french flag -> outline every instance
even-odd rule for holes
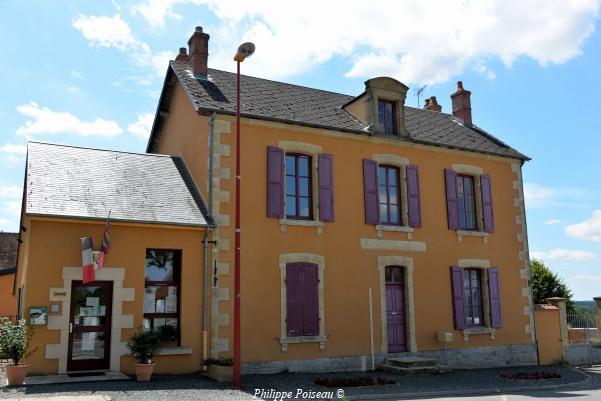
[[[93,249],[92,238],[88,237],[81,238],[82,250],[82,258],[83,280],[84,285],[91,282],[95,281],[95,273],[93,257]]]

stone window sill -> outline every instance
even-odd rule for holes
[[[159,350],[159,354],[160,356],[169,355],[191,355],[192,353],[192,348],[190,347],[160,347]]]
[[[281,232],[286,232],[288,226],[299,226],[312,227],[316,227],[317,231],[317,234],[321,234],[325,225],[325,223],[321,221],[313,220],[306,220],[284,219],[279,219],[280,229]]]
[[[412,239],[412,234],[415,230],[411,227],[407,226],[384,225],[376,225],[376,233],[378,238],[382,238],[382,232],[398,232],[407,233],[408,239]]]
[[[488,232],[480,231],[457,230],[456,230],[457,238],[459,242],[461,242],[463,236],[481,237],[482,238],[484,243],[488,243],[488,238],[489,234]]]
[[[470,335],[474,335],[489,334],[491,341],[495,339],[496,330],[495,328],[487,327],[472,327],[464,329],[463,328],[463,332],[464,340],[467,341],[468,340]]]
[[[301,343],[312,343],[319,342],[320,346],[320,350],[325,349],[327,338],[326,336],[300,336],[296,337],[281,337],[280,340],[283,352],[287,352],[288,344]]]

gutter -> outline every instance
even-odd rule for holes
[[[204,259],[203,264],[204,273],[203,286],[203,330],[202,334],[203,350],[203,359],[202,370],[206,372],[207,366],[205,362],[207,358],[208,348],[208,315],[209,293],[209,242],[215,242],[213,241],[209,241],[209,229],[207,228],[203,242]],[[207,210],[210,217],[212,220],[213,183],[213,159],[214,125],[216,114],[214,111],[209,120],[209,157],[208,176],[209,180],[208,185],[208,201]]]

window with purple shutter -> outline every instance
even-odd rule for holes
[[[462,329],[466,328],[465,317],[464,286],[463,285],[463,269],[455,266],[451,268],[451,284],[453,304],[453,310],[455,329]]]
[[[499,284],[499,276],[497,268],[491,268],[488,270],[489,292],[490,307],[491,321],[491,326],[495,328],[499,328],[502,326],[501,309],[500,299]]]
[[[317,265],[308,263],[291,263],[286,265],[286,300],[287,304],[286,311],[286,318],[287,336],[291,337],[300,336],[315,336],[319,335],[319,320],[318,269]]]
[[[492,201],[491,180],[489,175],[484,174],[480,176],[481,188],[482,204],[484,231],[489,232],[494,232],[494,223]]]
[[[484,321],[483,317],[484,315],[482,297],[482,290],[481,269],[475,268],[467,268],[463,270],[464,307],[465,309],[464,317],[466,326],[484,326]]]
[[[319,184],[319,215],[321,221],[328,222],[334,221],[334,199],[333,166],[333,156],[329,154],[320,154],[318,160]]]
[[[420,197],[419,178],[418,167],[414,165],[408,165],[406,168],[407,183],[408,205],[409,226],[414,228],[421,227],[421,220]]]
[[[383,165],[379,165],[378,168],[379,208],[380,224],[391,225],[402,225],[400,195],[400,173],[399,168],[393,166]]]
[[[472,231],[477,230],[476,217],[476,210],[474,177],[469,175],[457,174],[456,183],[457,188],[456,192],[457,196],[458,213],[459,221],[459,229]]]
[[[286,217],[294,219],[303,219],[308,220],[312,219],[312,190],[311,157],[306,155],[291,153],[287,153],[285,159],[285,176],[286,198],[285,203]]]
[[[456,172],[451,169],[445,169],[446,198],[447,204],[448,228],[451,229],[455,229],[455,230],[459,228],[458,213],[457,190],[456,179],[457,181],[457,176]]]
[[[376,225],[380,223],[378,193],[378,167],[376,162],[372,160],[363,159],[363,166],[364,190],[365,223]]]
[[[269,146],[267,150],[267,217],[276,218],[284,218],[284,150],[276,147]]]

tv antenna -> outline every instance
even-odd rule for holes
[[[427,86],[428,85],[424,85],[424,86],[414,89],[415,94],[417,98],[417,108],[421,107],[420,106],[420,97],[423,93]]]

